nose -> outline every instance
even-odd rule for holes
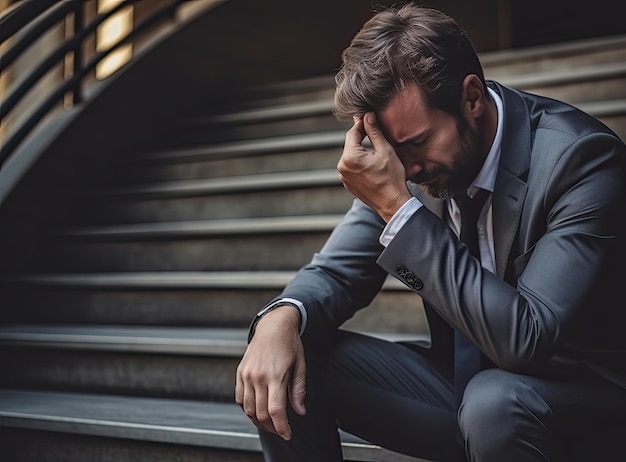
[[[404,167],[406,175],[406,179],[408,180],[412,178],[419,173],[424,169],[422,164],[414,153],[411,153],[410,150],[405,147],[396,148],[396,153]]]
[[[420,165],[415,165],[410,168],[405,168],[406,175],[406,179],[409,180],[413,178],[419,174],[423,169]]]

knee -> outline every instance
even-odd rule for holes
[[[533,439],[545,437],[548,419],[551,413],[549,407],[533,389],[523,382],[522,376],[497,369],[490,369],[477,374],[467,386],[458,415],[458,422],[468,451],[476,456],[476,460],[498,460],[496,456],[508,453],[514,447],[528,437]]]

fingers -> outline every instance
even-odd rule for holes
[[[305,403],[306,387],[306,365],[303,357],[299,357],[296,363],[289,390],[289,398],[291,406],[298,415],[304,416],[306,413]]]
[[[382,152],[392,147],[381,130],[374,112],[368,112],[363,118],[363,130],[365,134],[369,139],[373,147],[376,152]]]
[[[290,426],[288,421],[287,410],[287,387],[281,385],[277,386],[270,386],[268,389],[267,400],[264,406],[261,400],[257,400],[257,412],[257,418],[268,431],[272,431],[286,440],[290,440],[292,435]]]
[[[360,146],[366,136],[362,118],[358,117],[353,117],[354,125],[350,128],[346,134],[345,147],[355,147]]]
[[[287,440],[291,439],[291,429],[289,425],[286,410],[286,406],[287,396],[285,391],[286,387],[281,385],[277,386],[268,385],[263,381],[258,381],[255,385],[252,380],[246,380],[239,372],[235,389],[235,402],[240,405],[244,412],[256,426],[265,431],[276,434]]]
[[[256,417],[256,395],[254,387],[249,386],[249,381],[245,379],[241,370],[241,363],[237,370],[237,373],[235,389],[235,401],[254,424],[261,428],[263,427],[258,421]]]
[[[358,152],[367,151],[363,145],[363,141],[368,138],[373,148],[374,152],[382,153],[386,152],[393,153],[393,148],[386,138],[379,125],[376,116],[374,112],[368,112],[362,117],[353,117],[354,125],[347,131],[345,146],[346,150],[354,152]]]

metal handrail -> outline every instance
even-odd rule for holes
[[[28,118],[21,123],[0,147],[0,167],[20,144],[37,125],[63,98],[70,91],[74,92],[75,101],[80,101],[80,83],[103,59],[118,48],[124,45],[151,28],[162,20],[173,17],[178,7],[189,0],[174,0],[169,4],[161,7],[135,26],[129,33],[105,50],[95,53],[92,59],[84,64],[80,63],[82,57],[74,55],[75,65],[73,75],[41,101]],[[66,41],[38,64],[35,68],[2,103],[0,110],[0,120],[4,119],[16,105],[28,92],[53,66],[61,62],[67,53],[80,49],[85,39],[93,33],[101,23],[120,10],[133,4],[139,0],[124,0],[112,9],[100,14],[89,24],[80,28],[72,38]],[[27,42],[19,42],[16,46],[20,43],[23,48]]]
[[[6,69],[24,52],[46,32],[56,25],[70,13],[73,13],[82,6],[82,0],[67,0],[56,5],[48,11],[45,15],[41,14],[38,19],[26,33],[17,40],[2,56],[2,60],[0,60],[0,73]],[[32,22],[34,18],[29,18],[23,16],[19,22],[16,19],[16,24],[10,29],[14,29],[18,26],[25,27]],[[14,35],[17,30],[10,36],[5,38],[7,39]],[[0,44],[4,41],[0,39]],[[29,21],[24,23],[25,19]]]
[[[57,2],[57,0],[39,0],[37,1],[24,1],[20,3],[16,3],[5,10],[0,18],[0,43],[2,43],[19,31],[25,26],[34,18],[40,16],[44,11]]]
[[[3,102],[0,108],[0,121],[4,119],[6,116],[44,75],[64,58],[66,54],[80,47],[85,38],[96,30],[103,22],[122,9],[138,1],[139,0],[125,0],[117,5],[113,8],[105,13],[100,14],[88,25],[80,30],[78,34],[74,36],[54,51],[46,58],[40,62],[32,71]],[[76,0],[72,0],[75,4]]]

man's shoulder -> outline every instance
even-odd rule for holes
[[[577,107],[575,103],[571,103],[546,96],[527,92],[507,86],[495,81],[488,81],[491,87],[498,90],[504,101],[505,111],[513,105],[523,104],[527,112],[531,129],[538,135],[554,136],[558,133],[560,137],[575,139],[579,139],[589,135],[603,133],[617,138],[616,142],[622,142],[617,134],[599,119]]]

